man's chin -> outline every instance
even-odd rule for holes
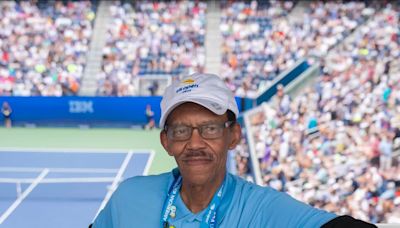
[[[181,173],[185,181],[188,181],[194,184],[202,184],[206,183],[210,180],[216,175],[215,171],[213,171],[211,167],[207,165],[194,165],[190,166],[180,167]]]
[[[202,167],[204,168],[213,164],[213,161],[209,159],[189,159],[181,162],[187,167],[191,167],[196,168],[200,167],[201,169]]]

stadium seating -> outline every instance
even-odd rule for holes
[[[77,95],[86,62],[86,54],[88,50],[92,32],[92,22],[96,16],[89,1],[76,1],[67,3],[50,1],[41,7],[30,1],[0,1],[0,8],[0,95],[27,96],[50,96]]]
[[[103,57],[102,72],[99,77],[98,95],[116,95],[120,96],[135,95],[134,87],[137,77],[149,75],[170,75],[174,76],[191,72],[203,72],[205,63],[205,50],[204,46],[205,30],[205,22],[206,3],[197,3],[184,1],[180,2],[143,2],[137,1],[133,4],[116,2],[109,8],[113,19],[109,26],[106,45],[103,50]]]
[[[400,198],[399,193],[400,174],[399,156],[394,156],[393,142],[399,138],[400,96],[400,71],[399,8],[390,5],[378,12],[365,24],[360,26],[351,39],[329,53],[322,68],[322,73],[316,85],[290,100],[286,94],[278,94],[273,103],[263,105],[259,112],[251,117],[252,124],[248,132],[255,142],[255,153],[258,157],[263,183],[280,190],[286,191],[294,197],[318,207],[341,214],[350,214],[355,217],[376,223],[381,222],[398,223]]]
[[[295,3],[288,1],[276,1],[258,6],[257,0],[250,3],[236,2],[225,5],[222,11],[221,30],[224,38],[221,76],[225,79],[238,96],[256,97],[260,89],[267,87],[281,72],[289,68],[300,58],[305,57],[309,58],[314,57],[318,58],[325,55],[329,49],[349,34],[352,30],[365,21],[370,12],[362,2],[348,2],[344,3],[330,2],[312,2],[303,14],[294,21],[289,21],[289,15]]]

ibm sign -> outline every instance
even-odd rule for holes
[[[89,100],[90,101],[74,100],[70,100],[69,103],[69,113],[94,113],[93,102]]]

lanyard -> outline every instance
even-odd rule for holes
[[[217,192],[218,193],[214,195],[210,205],[209,206],[207,210],[207,212],[203,217],[200,227],[201,228],[209,228],[207,227],[215,228],[216,226],[216,211],[218,208],[220,204],[222,198],[222,194],[225,183],[225,178],[224,181]]]
[[[162,215],[162,221],[163,227],[168,227],[168,220],[170,213],[172,209],[173,203],[175,202],[177,194],[179,193],[180,188],[182,180],[182,177],[179,175],[178,177],[174,179],[174,181],[170,187],[169,191],[168,192],[167,200],[168,201],[164,202],[164,212]]]
[[[173,210],[173,206],[182,184],[182,178],[179,172],[177,176],[174,175],[174,180],[169,189],[166,201],[164,203],[164,212],[161,219],[162,227],[169,227],[168,219],[169,219],[171,211]],[[201,223],[200,228],[216,228],[216,213],[219,206],[221,202],[223,189],[225,184],[225,178],[224,181],[215,195],[214,195],[206,213],[204,215]],[[175,213],[175,211],[172,212]]]

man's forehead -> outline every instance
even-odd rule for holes
[[[174,115],[180,115],[181,113],[188,112],[193,112],[193,111],[205,113],[212,115],[219,116],[207,108],[199,104],[192,102],[186,102],[181,104],[180,104],[176,107],[170,112],[169,116]]]
[[[198,104],[191,102],[186,102],[182,104],[181,104],[174,109],[168,116],[167,121],[168,124],[172,124],[172,123],[184,121],[184,120],[189,118],[193,113],[200,114],[205,117],[200,120],[199,118],[199,122],[210,122],[217,121],[224,118],[227,114],[219,115],[218,115],[214,113],[208,109]]]

